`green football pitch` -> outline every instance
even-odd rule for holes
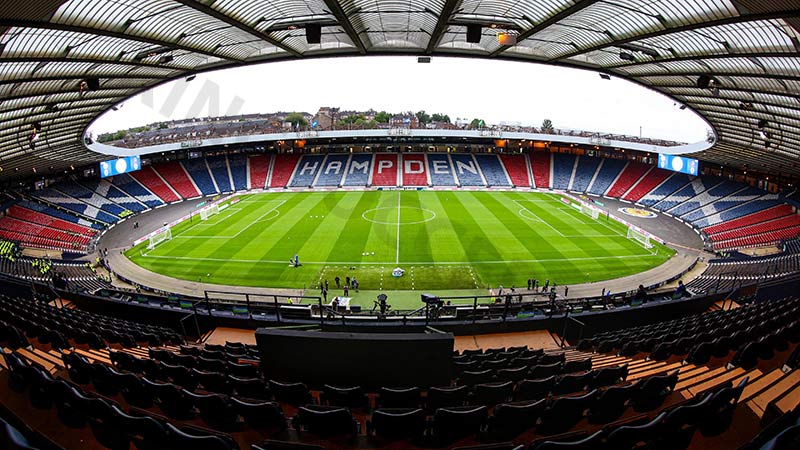
[[[318,284],[329,279],[330,296],[343,294],[335,288],[334,278],[357,277],[361,290],[371,294],[357,303],[371,305],[374,291],[406,291],[405,296],[419,301],[419,291],[468,290],[485,293],[489,287],[526,285],[527,278],[546,279],[564,285],[611,279],[644,271],[664,263],[675,252],[656,243],[651,250],[626,237],[626,227],[602,216],[597,221],[562,202],[556,194],[522,192],[452,191],[338,191],[328,192],[249,194],[204,221],[196,217],[172,228],[172,238],[148,251],[146,242],[126,252],[129,258],[148,270],[180,279],[230,285],[284,288],[307,288],[309,295],[319,295]],[[406,271],[402,277],[392,277],[392,270],[398,266]],[[302,265],[294,268],[288,262],[297,254]]]

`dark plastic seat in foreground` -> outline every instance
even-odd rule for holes
[[[379,394],[376,401],[379,407],[384,408],[417,408],[421,406],[422,402],[420,389],[417,387],[397,388],[387,387],[383,387],[379,389]]]
[[[546,408],[547,402],[546,398],[536,401],[526,401],[506,403],[499,404],[495,406],[493,414],[489,419],[488,426],[489,435],[494,439],[503,440],[512,439],[524,432],[535,427],[539,418]]]
[[[269,380],[269,388],[276,400],[282,402],[297,406],[313,403],[311,393],[308,388],[304,383],[296,382],[282,382],[273,380]]]
[[[633,394],[632,403],[635,411],[640,412],[646,412],[651,411],[659,407],[673,390],[678,380],[678,369],[666,375],[652,376],[638,382],[633,386],[638,386],[638,390]]]
[[[555,399],[551,405],[543,412],[541,419],[541,424],[536,433],[547,435],[562,433],[568,431],[584,418],[585,412],[596,398],[598,394],[598,390],[594,390],[586,394],[580,396],[568,397],[562,397]]]
[[[443,408],[437,409],[434,414],[432,430],[434,438],[441,443],[452,442],[456,440],[477,434],[487,419],[487,410],[486,406],[463,406],[461,407]]]
[[[354,419],[349,409],[341,407],[314,405],[307,405],[299,408],[294,420],[295,428],[299,427],[311,433],[326,437],[335,436],[354,436],[358,434],[359,426],[358,422]]]
[[[426,419],[424,411],[419,408],[387,408],[385,409],[378,409],[373,412],[370,420],[367,424],[367,431],[379,437],[390,439],[414,439],[422,437],[426,428]]]
[[[651,421],[645,424],[632,426],[626,425],[618,427],[609,433],[606,439],[608,449],[625,450],[637,448],[659,448],[653,443],[658,441],[661,436],[662,426],[667,413],[661,413]]]

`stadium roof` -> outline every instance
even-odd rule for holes
[[[662,92],[700,113],[715,129],[719,141],[699,158],[720,163],[748,164],[751,169],[800,175],[800,4],[794,0],[255,0],[4,0],[0,5],[0,168],[0,178],[31,174],[31,170],[63,169],[105,158],[83,146],[83,131],[93,119],[119,102],[157,84],[197,72],[254,63],[328,56],[407,54],[496,58],[580,67],[622,77]],[[321,44],[307,43],[306,28],[321,27]],[[482,26],[479,43],[467,43],[467,29]],[[517,45],[501,45],[496,34],[502,32],[516,36]],[[38,131],[33,148],[29,143],[35,127]]]

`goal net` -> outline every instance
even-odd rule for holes
[[[581,212],[586,215],[591,217],[592,219],[597,220],[599,216],[600,211],[598,209],[592,208],[586,205],[582,204],[581,205]]]
[[[219,213],[219,209],[218,205],[214,204],[201,210],[200,213],[200,218],[204,221],[210,219],[208,218]]]
[[[152,250],[159,244],[163,242],[171,240],[172,238],[171,228],[166,228],[166,229],[155,234],[149,238],[149,242],[147,248],[148,250]]]
[[[627,238],[633,240],[637,241],[641,244],[646,248],[649,249],[653,248],[653,245],[650,240],[649,236],[631,227],[629,227],[627,231]]]

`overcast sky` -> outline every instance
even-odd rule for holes
[[[621,79],[602,80],[596,72],[536,64],[466,58],[433,57],[431,64],[419,64],[413,56],[391,57],[330,58],[265,64],[206,73],[187,83],[182,79],[126,101],[117,111],[111,111],[94,123],[90,129],[94,134],[133,127],[164,120],[217,115],[290,111],[316,112],[320,106],[340,107],[347,110],[425,111],[448,114],[451,118],[484,119],[489,125],[504,122],[539,126],[544,118],[551,119],[555,127],[633,135],[641,135],[692,143],[705,140],[708,127],[702,119],[665,96]]]

